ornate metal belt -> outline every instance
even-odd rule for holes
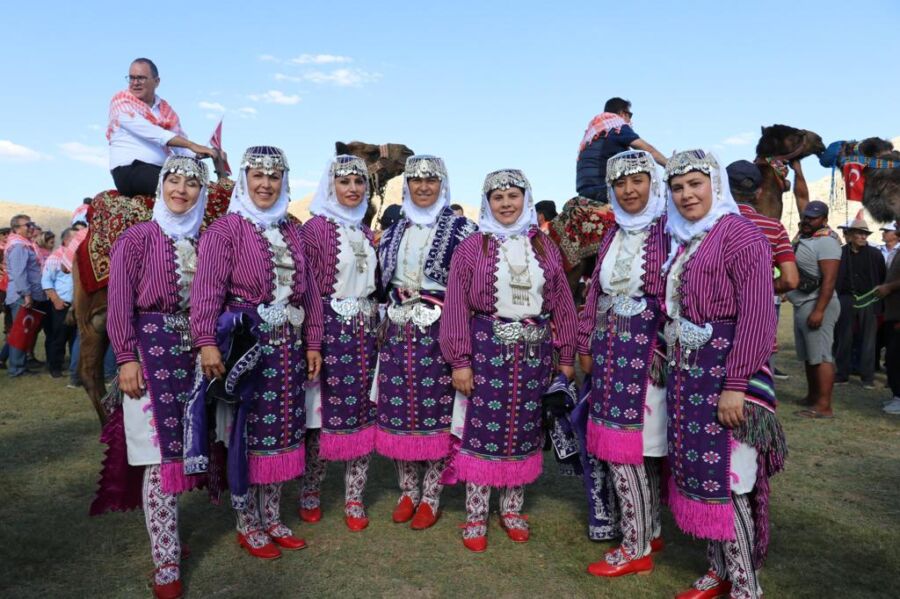
[[[599,296],[596,315],[596,328],[599,333],[605,333],[608,329],[610,318],[610,311],[616,316],[615,323],[616,333],[630,333],[630,318],[639,315],[647,309],[647,301],[643,298],[634,298],[623,295],[604,295]]]
[[[192,350],[192,338],[190,330],[190,324],[188,312],[180,312],[173,314],[168,314],[164,315],[164,326],[179,335],[179,349],[184,352]]]
[[[520,322],[505,322],[494,320],[491,325],[494,336],[501,344],[506,346],[506,358],[508,359],[512,356],[513,348],[520,342],[524,342],[529,357],[534,357],[536,350],[542,343],[549,338],[550,333],[549,326],[545,324],[531,325]]]
[[[433,324],[438,321],[442,313],[442,308],[437,305],[431,306],[422,302],[416,302],[411,304],[392,305],[388,307],[387,314],[391,322],[398,325],[404,325],[410,322],[419,328],[422,332]]]
[[[305,318],[305,312],[302,307],[283,304],[270,305],[262,304],[257,307],[257,313],[271,331],[271,345],[281,345],[289,339],[288,327],[293,328],[295,335],[295,344],[299,345],[302,341],[300,331]]]
[[[354,329],[361,324],[364,326],[367,332],[374,330],[378,317],[377,303],[367,298],[349,297],[351,298],[332,298],[330,301],[330,306],[337,315],[343,325],[354,325]]]
[[[693,365],[689,358],[709,342],[713,333],[712,324],[697,325],[686,319],[679,317],[667,323],[664,328],[664,335],[667,346],[667,359],[671,367],[676,367],[676,346],[681,349],[678,366],[683,369],[690,369],[696,365],[696,358]]]

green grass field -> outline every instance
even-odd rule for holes
[[[193,552],[182,568],[187,595],[195,597],[567,597],[670,597],[705,570],[704,543],[681,535],[666,514],[663,531],[667,544],[651,576],[604,580],[587,575],[584,568],[609,546],[586,540],[586,507],[579,480],[557,476],[555,463],[548,453],[544,476],[527,490],[526,507],[532,526],[532,541],[521,546],[508,541],[492,515],[487,553],[475,555],[462,548],[458,524],[464,520],[462,487],[446,488],[443,498],[444,515],[434,528],[419,533],[389,520],[397,496],[393,466],[383,458],[374,459],[366,499],[372,524],[364,533],[349,533],[342,522],[342,468],[332,463],[323,491],[324,520],[314,525],[300,524],[293,506],[299,485],[286,484],[283,519],[308,541],[309,548],[270,563],[253,559],[236,546],[231,509],[207,503],[201,492],[181,499],[181,534]],[[779,383],[780,411],[791,449],[787,470],[772,481],[772,538],[769,560],[761,578],[767,597],[897,597],[900,578],[900,418],[879,411],[887,390],[864,391],[856,381],[837,389],[834,421],[809,421],[792,415],[806,387],[793,353],[789,307],[782,314],[780,367],[791,374],[791,380]],[[141,511],[90,518],[86,515],[96,484],[102,451],[97,420],[84,392],[65,389],[65,379],[52,380],[46,375],[9,381],[0,373],[0,597],[150,597],[147,575],[153,568]]]

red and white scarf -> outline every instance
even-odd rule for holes
[[[151,107],[126,89],[117,93],[111,100],[109,110],[109,122],[106,134],[108,141],[120,125],[119,120],[121,116],[126,115],[132,118],[140,116],[155,125],[174,132],[184,137],[179,118],[172,107],[164,99],[158,99],[159,117],[154,113]]]
[[[34,252],[39,259],[40,263],[40,255],[38,251],[38,246],[31,240],[16,233],[10,233],[7,239],[4,251],[7,252],[13,247],[17,245],[22,245]]]
[[[617,134],[622,127],[628,124],[621,116],[613,113],[605,112],[594,117],[589,124],[581,141],[579,149],[579,156],[584,149],[599,137],[606,134],[613,129]]]

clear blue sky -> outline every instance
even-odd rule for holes
[[[85,2],[6,3],[0,49],[0,199],[66,207],[111,186],[104,135],[109,97],[124,86],[129,62],[138,55],[153,58],[162,73],[158,93],[175,107],[190,138],[204,144],[224,110],[224,145],[235,164],[248,144],[271,144],[283,147],[291,159],[294,198],[310,193],[336,141],[403,142],[418,152],[446,157],[455,200],[476,204],[484,174],[497,168],[518,166],[529,175],[537,198],[562,202],[574,194],[575,155],[585,126],[609,96],[623,96],[633,101],[635,131],[666,154],[695,146],[713,149],[726,161],[752,156],[760,125],[779,122],[813,130],[829,140],[900,135],[900,67],[900,2],[872,0],[855,9],[847,2],[511,2],[338,2],[256,3],[220,1],[214,11],[198,2]],[[811,158],[805,163],[810,179],[826,174]]]

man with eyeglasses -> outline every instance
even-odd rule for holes
[[[9,278],[7,289],[6,303],[10,310],[14,321],[20,307],[29,308],[38,303],[45,303],[47,299],[41,283],[41,269],[30,234],[35,225],[28,215],[20,214],[11,219],[11,232],[8,238],[4,254],[6,270]],[[9,346],[9,368],[8,373],[10,377],[18,377],[31,372],[26,369],[27,353]]]
[[[106,135],[110,146],[110,168],[118,193],[127,196],[144,195],[151,196],[155,195],[161,167],[169,153],[215,157],[216,150],[189,141],[173,108],[155,93],[160,81],[158,69],[151,59],[137,58],[131,63],[127,77],[128,89],[118,92],[110,102],[109,123]]]
[[[580,196],[606,203],[607,199],[606,170],[608,159],[614,155],[629,149],[637,149],[649,152],[657,163],[664,166],[667,160],[656,148],[641,138],[631,127],[633,114],[630,101],[615,96],[606,102],[603,113],[595,116],[589,124],[580,145],[576,169],[576,188]]]

